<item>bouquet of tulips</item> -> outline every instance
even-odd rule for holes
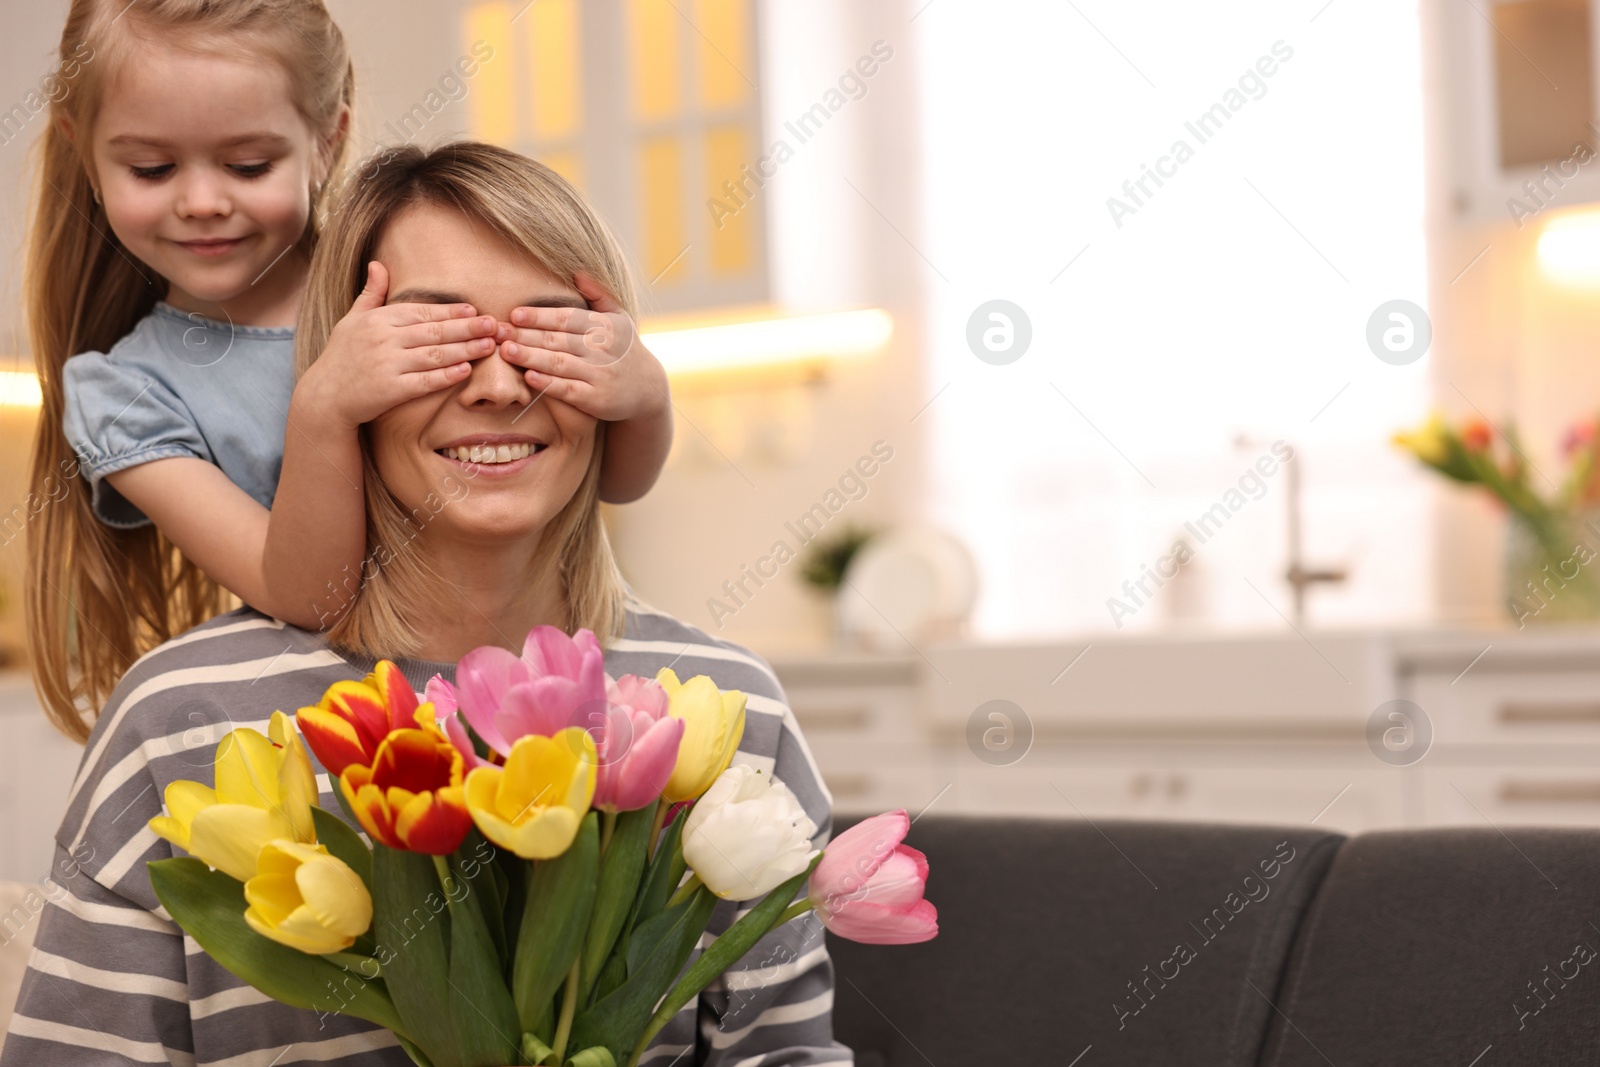
[[[810,847],[816,828],[787,786],[749,766],[731,762],[744,730],[745,695],[719,689],[708,676],[608,677],[595,635],[540,626],[529,634],[521,657],[498,647],[475,648],[459,662],[454,687],[436,674],[420,700],[394,663],[383,661],[363,681],[338,681],[315,706],[272,714],[267,734],[236,728],[218,746],[214,787],[191,781],[172,782],[151,831],[190,854],[148,864],[155,892],[171,917],[222,965],[273,999],[326,1013],[346,1012],[388,1028],[415,1062],[426,1067],[631,1066],[667,1021],[775,927],[812,909],[834,934],[870,943],[912,943],[937,934],[936,909],[922,897],[928,869],[922,854],[900,843],[910,827],[904,810],[873,817],[839,835],[823,853]],[[719,900],[759,900],[685,968]],[[321,808],[306,743],[339,784],[334,793],[365,835]]]
[[[1539,493],[1530,476],[1531,468],[1514,426],[1508,425],[1497,446],[1495,430],[1483,419],[1469,419],[1456,428],[1436,413],[1414,432],[1395,434],[1394,443],[1440,474],[1463,484],[1483,486],[1495,499],[1539,533],[1551,530],[1574,512],[1600,505],[1600,442],[1596,438],[1594,422],[1579,422],[1568,431],[1561,450],[1570,467],[1561,482],[1548,497]]]

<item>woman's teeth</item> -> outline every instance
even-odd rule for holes
[[[459,461],[486,464],[505,463],[519,460],[544,447],[541,445],[536,448],[530,443],[524,442],[512,445],[488,446],[463,446],[435,450],[440,454]]]

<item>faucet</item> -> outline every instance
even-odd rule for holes
[[[1284,577],[1293,589],[1294,620],[1297,625],[1304,621],[1306,591],[1309,586],[1319,583],[1341,583],[1349,576],[1345,567],[1310,568],[1302,561],[1302,526],[1300,456],[1298,449],[1294,449],[1292,457],[1284,463],[1287,483],[1287,549],[1288,563]]]
[[[1343,582],[1348,576],[1347,568],[1339,567],[1310,568],[1302,560],[1302,531],[1301,484],[1299,451],[1290,443],[1291,457],[1282,465],[1286,475],[1287,541],[1287,566],[1283,577],[1293,589],[1293,623],[1298,625],[1304,622],[1306,591],[1309,586],[1320,583],[1333,584]],[[1244,434],[1237,434],[1233,441],[1234,447],[1243,448],[1259,447],[1260,443]]]

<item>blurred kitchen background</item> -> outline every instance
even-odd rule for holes
[[[781,677],[839,808],[1302,822],[1352,831],[1408,824],[1600,823],[1600,611],[1586,470],[1600,398],[1600,165],[1595,164],[1600,23],[1587,0],[1258,0],[1222,5],[944,0],[328,0],[355,48],[359,88],[357,147],[481,137],[540,157],[597,202],[634,258],[647,340],[672,373],[678,437],[667,470],[649,497],[606,514],[626,575],[646,601],[767,657]],[[36,399],[19,299],[25,191],[64,0],[11,7],[0,47],[0,167],[8,247],[0,308],[0,506],[23,502]],[[27,685],[18,597],[5,596],[0,634],[12,657],[0,696],[11,739],[0,751],[0,804],[10,813],[64,783],[78,750],[49,733]],[[55,813],[0,819],[0,878],[40,874]],[[0,576],[11,595],[21,583],[23,509],[0,513]],[[1415,452],[1468,476],[1506,480],[1513,507],[1424,467]]]

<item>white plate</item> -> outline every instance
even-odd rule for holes
[[[895,528],[871,539],[851,560],[839,590],[838,618],[842,636],[887,651],[903,651],[907,640],[917,642],[930,637],[956,637],[970,612],[977,597],[977,572],[972,556],[964,544],[949,534],[926,525]]]

